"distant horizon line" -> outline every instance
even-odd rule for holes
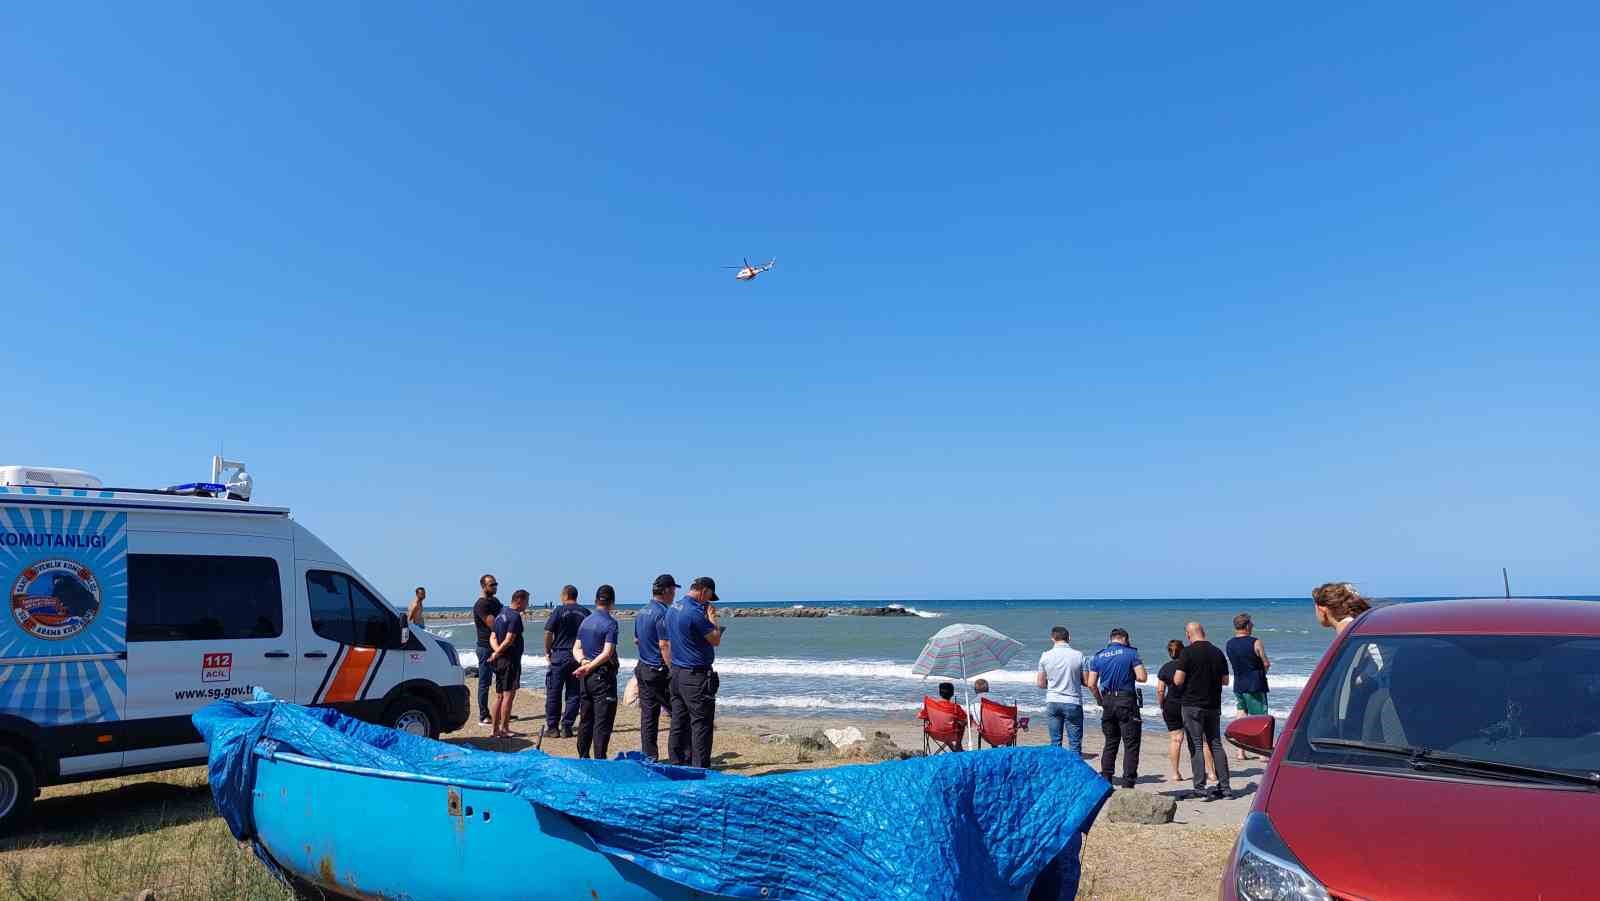
[[[1095,602],[1139,602],[1158,601],[1212,603],[1225,602],[1311,602],[1310,594],[1291,596],[1263,596],[1167,597],[1159,596],[1137,597],[1087,597],[1065,598],[1047,597],[929,598],[843,598],[798,600],[794,599],[719,601],[722,606],[742,604],[753,605],[783,604],[801,606],[852,604],[886,606],[893,604],[1003,603],[1012,602],[1038,603],[1045,602],[1072,603]],[[1477,599],[1500,600],[1600,600],[1600,595],[1561,594],[1517,595],[1509,598],[1495,595],[1461,594],[1457,595],[1394,595],[1369,597],[1374,601],[1421,601]],[[645,599],[637,601],[617,600],[618,606],[641,606],[649,602]],[[461,604],[440,604],[441,607],[471,609],[472,601]]]

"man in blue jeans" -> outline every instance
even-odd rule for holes
[[[1082,702],[1084,655],[1068,644],[1069,632],[1064,626],[1054,626],[1051,631],[1053,646],[1041,655],[1036,680],[1037,687],[1045,690],[1046,720],[1051,744],[1061,747],[1064,730],[1070,749],[1076,753],[1082,752],[1083,716]]]
[[[489,661],[492,651],[489,638],[493,631],[496,619],[504,607],[496,597],[498,584],[495,575],[485,574],[480,577],[480,587],[482,594],[473,607],[473,617],[476,635],[475,652],[478,663],[478,675],[477,694],[480,714],[479,725],[491,725],[491,711],[489,707],[489,691],[495,672]]]

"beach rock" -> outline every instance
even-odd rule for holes
[[[1173,821],[1177,808],[1177,802],[1170,797],[1129,789],[1117,789],[1104,807],[1104,814],[1108,822],[1142,824],[1167,824]]]
[[[827,733],[820,728],[794,738],[794,742],[804,751],[819,751],[832,752],[837,748]]]
[[[915,616],[916,614],[902,607],[880,606],[878,607],[849,607],[827,608],[805,607],[737,607],[725,608],[722,613],[738,618],[756,617],[761,618],[822,618],[830,616],[871,616],[878,617]]]
[[[837,750],[836,746],[825,730],[818,729],[805,733],[770,733],[761,736],[760,741],[765,744],[792,745],[796,748],[797,760],[802,763],[833,756]]]
[[[795,762],[805,764],[832,759],[838,756],[838,752],[831,748],[827,749],[798,748],[795,753]]]
[[[895,743],[888,732],[875,732],[871,738],[852,744],[842,752],[846,756],[855,759],[871,761],[899,760],[921,755],[921,751],[913,751],[901,748]]]
[[[852,726],[844,728],[823,730],[825,736],[835,748],[842,749],[854,744],[866,741],[865,735],[857,728]]]

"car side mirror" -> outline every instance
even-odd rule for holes
[[[1231,744],[1246,751],[1269,755],[1274,747],[1275,718],[1269,715],[1255,715],[1236,719],[1228,725],[1225,731],[1225,738]]]

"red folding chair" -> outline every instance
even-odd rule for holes
[[[983,696],[980,700],[977,743],[980,748],[986,740],[992,747],[1007,747],[1016,745],[1018,731],[1027,729],[1028,718],[1018,718],[1018,706],[1002,704]]]
[[[926,755],[948,752],[961,751],[968,720],[965,710],[957,703],[925,696],[923,707],[916,716],[925,722],[923,728],[924,750]]]

